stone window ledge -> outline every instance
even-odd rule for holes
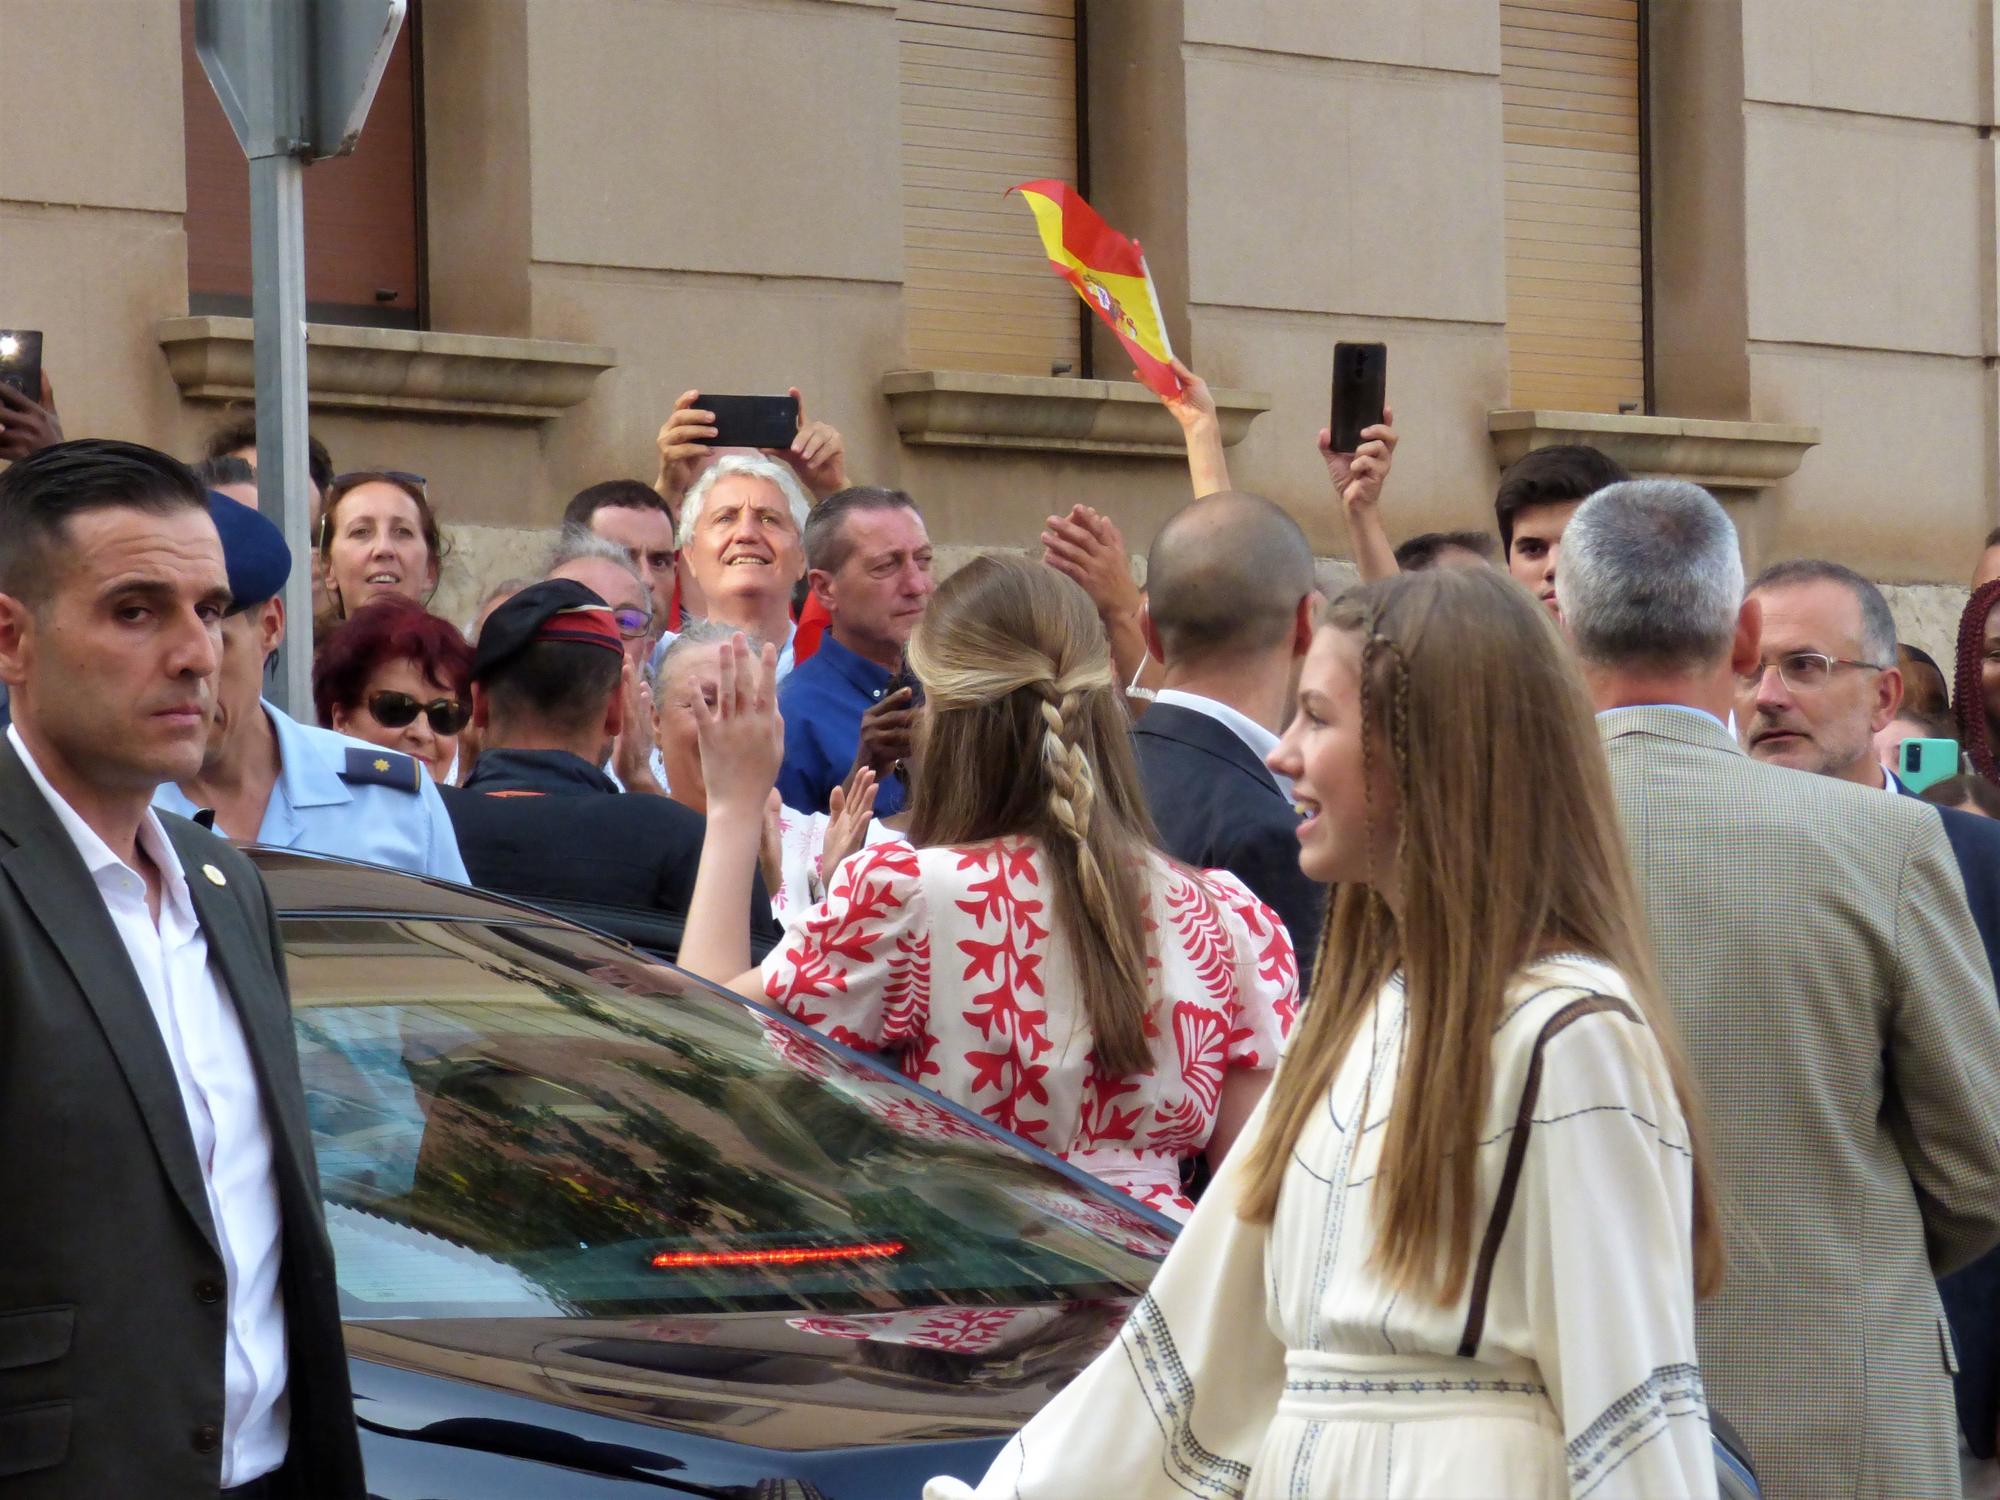
[[[1183,458],[1186,450],[1179,424],[1149,389],[1133,382],[931,370],[905,370],[886,373],[881,384],[903,442],[912,444],[1108,455]],[[1224,446],[1240,443],[1253,418],[1270,408],[1271,397],[1257,391],[1215,390]]]
[[[311,406],[488,419],[547,421],[586,398],[597,376],[616,363],[616,350],[598,345],[313,323],[307,325],[307,382]],[[193,316],[162,319],[156,329],[172,375],[186,398],[200,400],[254,399],[255,389],[253,326],[248,318]]]
[[[1506,467],[1533,449],[1560,444],[1588,444],[1608,454],[1637,476],[1681,478],[1724,493],[1725,498],[1745,498],[1794,474],[1807,451],[1821,441],[1818,427],[1686,418],[1537,410],[1497,410],[1489,413],[1489,433],[1500,467]]]

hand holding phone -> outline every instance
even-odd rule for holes
[[[1331,420],[1331,452],[1354,454],[1362,443],[1361,434],[1372,426],[1383,425],[1386,397],[1386,345],[1381,343],[1336,343],[1334,354]]]
[[[1952,739],[1913,737],[1902,741],[1898,750],[1897,777],[1909,791],[1920,794],[1930,786],[1959,774],[1960,766],[1960,748],[1958,742]]]
[[[42,357],[43,335],[39,330],[0,330],[0,385],[4,385],[33,402],[40,403],[42,396]]]

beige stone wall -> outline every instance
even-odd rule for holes
[[[615,474],[651,478],[653,434],[680,389],[806,390],[810,409],[847,433],[853,475],[911,487],[945,544],[1025,545],[1048,513],[1080,500],[1113,511],[1138,549],[1187,491],[1176,460],[911,447],[898,439],[878,382],[904,363],[897,26],[892,0],[423,0],[430,304],[437,329],[605,343],[618,359],[585,402],[546,424],[315,411],[340,467],[388,464],[422,471],[462,541],[439,602],[457,615],[488,582],[519,567],[576,487]],[[1738,512],[1757,557],[1829,552],[1896,583],[1960,579],[1997,506],[1996,287],[1992,0],[1934,0],[1899,11],[1892,48],[1863,0],[1652,0],[1655,334],[1661,412],[1819,425],[1825,437],[1796,476]],[[1311,438],[1325,420],[1333,342],[1383,338],[1404,445],[1388,506],[1391,535],[1488,522],[1495,474],[1485,413],[1507,404],[1499,25],[1495,0],[1086,0],[1091,197],[1150,248],[1176,344],[1215,384],[1271,392],[1274,404],[1230,455],[1236,481],[1291,505],[1323,554],[1346,550]],[[167,0],[0,0],[6,52],[39,60],[9,74],[16,113],[38,121],[37,150],[0,153],[1,324],[42,327],[70,432],[131,435],[190,453],[218,412],[179,398],[151,330],[186,307],[179,27]],[[1123,377],[1119,351],[1099,333],[1095,373]]]

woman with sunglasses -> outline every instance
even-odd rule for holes
[[[446,782],[458,753],[459,737],[470,716],[469,681],[474,651],[454,626],[399,595],[387,595],[363,606],[323,638],[315,657],[313,675],[314,703],[321,726],[415,757],[436,782]]]
[[[317,537],[331,622],[341,621],[375,598],[395,594],[423,605],[435,590],[446,548],[439,523],[429,501],[424,476],[398,471],[360,471],[336,476],[328,490]]]

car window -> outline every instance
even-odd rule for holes
[[[291,917],[284,922],[300,1056],[344,1312],[353,1319],[599,1316],[786,1309],[829,1314],[963,1303],[1021,1306],[1136,1293],[1148,1281],[1171,1237],[1150,1218],[1053,1170],[918,1090],[841,1056],[783,1022],[597,939],[551,927],[454,921]]]

